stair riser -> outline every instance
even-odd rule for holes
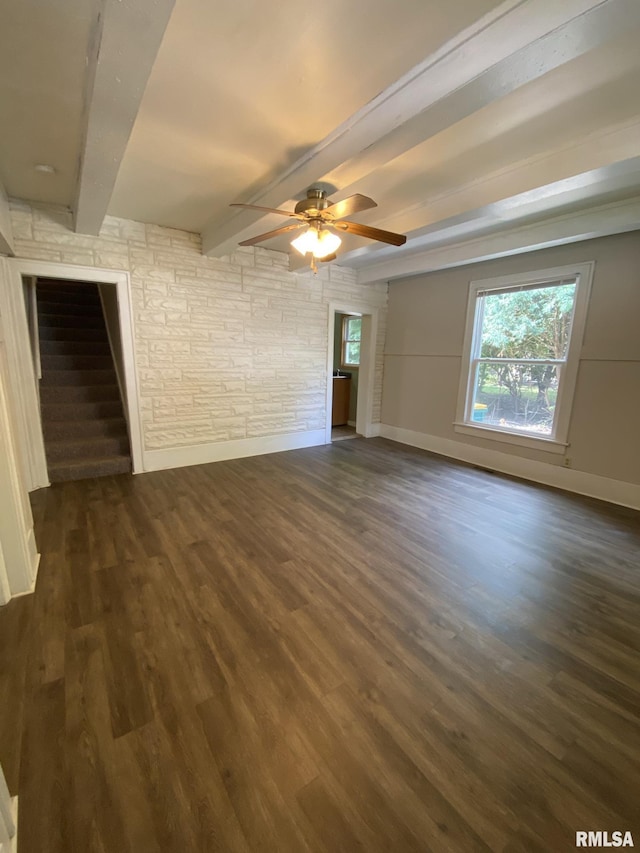
[[[130,473],[131,469],[130,459],[126,457],[111,460],[94,461],[81,465],[75,465],[67,467],[62,466],[57,468],[51,467],[49,471],[50,481],[53,483],[76,480]]]
[[[93,302],[86,302],[81,304],[67,301],[57,302],[52,299],[47,301],[42,300],[38,300],[38,316],[52,315],[97,316],[102,316],[102,308],[99,301]]]
[[[102,316],[82,316],[63,314],[39,314],[38,322],[39,324],[39,329],[56,328],[62,328],[69,329],[73,328],[86,329],[105,329],[104,320]]]
[[[67,355],[53,355],[41,353],[41,366],[43,374],[50,371],[89,370],[109,370],[113,371],[113,362],[110,354],[100,355],[71,354]]]
[[[41,382],[41,388],[53,386],[79,386],[112,385],[118,383],[114,369],[108,370],[43,370]]]
[[[40,385],[40,398],[42,403],[94,403],[110,401],[120,402],[119,390],[117,386],[110,385],[96,386],[52,386]]]
[[[46,446],[46,455],[48,463],[76,460],[89,457],[94,458],[106,456],[124,455],[129,452],[127,436],[116,438],[96,438],[84,440],[76,440],[60,442],[48,442]]]
[[[93,306],[97,305],[101,305],[100,296],[96,293],[67,291],[51,288],[38,288],[37,295],[37,300],[38,304],[51,302],[56,304],[85,305]]]
[[[98,356],[104,356],[111,357],[111,351],[108,342],[92,341],[82,341],[70,340],[66,341],[46,340],[39,340],[41,358],[48,355],[57,356],[71,356],[75,355]]]
[[[78,341],[83,342],[87,342],[108,343],[106,328],[100,329],[71,327],[67,328],[63,327],[40,327],[39,332],[40,341],[55,341],[69,343]]]
[[[111,419],[79,420],[66,420],[66,419],[43,421],[43,429],[45,441],[51,441],[90,438],[119,438],[127,436],[126,422],[121,418],[113,418]]]
[[[64,293],[95,298],[98,292],[96,284],[86,283],[78,283],[68,282],[56,279],[38,279],[37,290],[39,296],[42,293],[46,294],[54,292],[57,293]]]
[[[77,420],[114,418],[122,416],[122,405],[119,399],[105,402],[83,402],[63,403],[59,401],[48,403],[41,401],[41,407],[43,426],[61,421],[70,422]]]

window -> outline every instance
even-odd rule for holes
[[[582,265],[471,283],[456,430],[523,445],[540,447],[542,442],[555,452],[564,452],[584,326],[593,264]]]
[[[358,367],[360,363],[360,355],[362,324],[362,318],[358,316],[350,316],[343,317],[342,330],[342,352],[341,359],[342,367]]]

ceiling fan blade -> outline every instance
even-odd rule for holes
[[[254,237],[250,238],[239,243],[240,246],[251,246],[268,239],[305,226],[305,223],[297,222],[292,224],[286,225],[281,227]]]
[[[252,210],[260,211],[263,213],[275,214],[302,219],[304,218],[301,214],[297,214],[293,212],[250,204],[240,203],[233,203],[228,206],[234,206]]]
[[[370,239],[398,246],[406,244],[407,236],[356,223],[355,222],[337,222],[333,227],[340,230]]]
[[[336,252],[329,255],[318,259],[320,261],[324,263],[329,262],[336,260],[337,256]]]
[[[377,206],[377,203],[370,198],[360,194],[355,194],[343,200],[329,206],[326,210],[336,221],[345,217]]]

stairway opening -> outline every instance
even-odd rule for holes
[[[54,279],[38,278],[35,287],[40,374],[39,391],[44,443],[50,482],[55,482],[131,472],[131,454],[122,396],[112,352],[113,337],[110,345],[98,284]]]

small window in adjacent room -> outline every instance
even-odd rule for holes
[[[342,331],[342,367],[357,367],[360,363],[360,355],[362,324],[362,317],[349,315],[343,318]]]
[[[542,447],[562,454],[565,449],[593,269],[592,263],[509,277],[471,282],[457,418],[456,431],[534,447]]]

